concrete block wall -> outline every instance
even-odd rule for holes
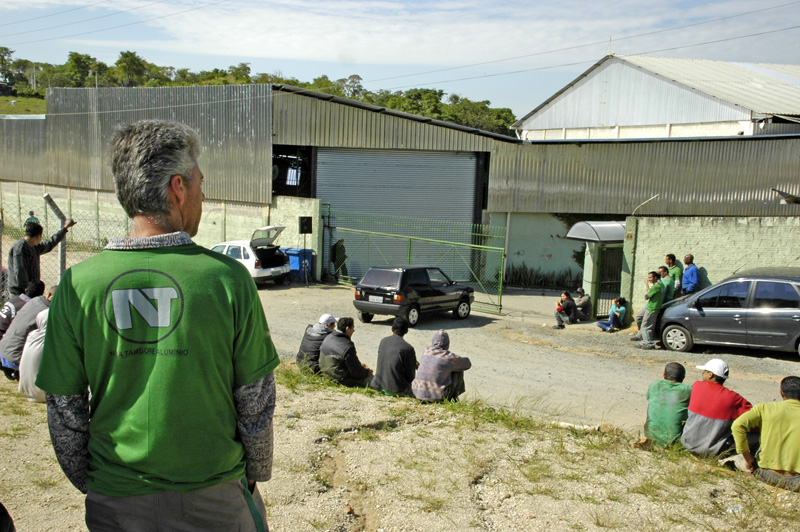
[[[789,266],[800,267],[800,249],[796,244],[800,239],[800,218],[796,217],[629,217],[626,221],[626,235],[622,279],[622,292],[632,303],[632,307],[640,308],[644,293],[644,279],[647,273],[664,264],[665,254],[674,253],[680,262],[686,254],[692,254],[699,269],[702,288],[716,283],[737,272],[756,267]]]

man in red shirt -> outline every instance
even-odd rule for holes
[[[702,455],[718,455],[732,448],[734,443],[731,428],[735,419],[752,408],[751,403],[735,392],[723,386],[729,375],[728,365],[721,359],[711,359],[704,366],[695,366],[703,371],[702,380],[694,383],[688,408],[688,416],[680,442],[692,453]]]

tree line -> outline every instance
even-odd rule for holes
[[[362,78],[355,74],[345,78],[333,80],[324,74],[308,82],[292,77],[285,77],[279,72],[271,74],[251,72],[250,64],[243,62],[225,69],[217,68],[195,72],[188,69],[156,65],[145,60],[134,51],[122,51],[114,65],[108,65],[87,54],[70,51],[65,64],[57,65],[13,58],[14,50],[0,46],[0,81],[13,96],[44,98],[46,89],[53,87],[151,87],[240,84],[286,84],[365,102],[384,107],[502,134],[513,136],[509,128],[517,119],[509,108],[492,108],[489,100],[474,101],[456,94],[445,94],[443,90],[417,88],[401,91],[380,90],[370,91],[363,87]]]

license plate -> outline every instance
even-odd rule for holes
[[[383,298],[382,296],[378,296],[373,295],[369,296],[369,302],[381,303],[383,302]]]

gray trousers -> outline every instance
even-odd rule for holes
[[[758,468],[753,474],[760,480],[771,485],[794,492],[800,492],[800,475],[782,475],[771,470]]]
[[[174,532],[268,532],[265,505],[256,485],[252,496],[241,480],[232,480],[206,488],[185,492],[166,491],[147,495],[124,497],[112,497],[89,491],[85,500],[86,513],[85,518],[88,529],[92,532],[150,532],[160,530]]]

